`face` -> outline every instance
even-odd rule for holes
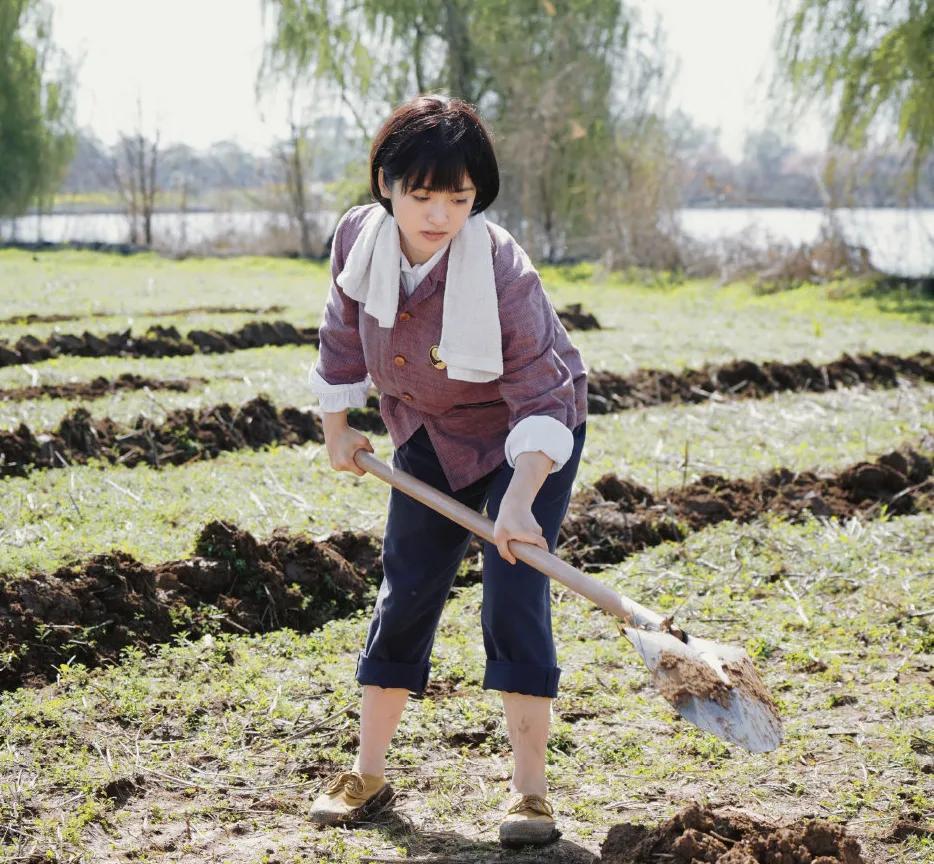
[[[399,228],[402,251],[413,265],[425,262],[447,242],[457,234],[469,217],[476,195],[476,189],[469,176],[460,184],[463,188],[457,192],[430,191],[424,188],[410,189],[403,194],[401,180],[396,180],[390,190],[385,182],[382,167],[378,174],[379,187],[383,195],[391,200],[394,217]]]

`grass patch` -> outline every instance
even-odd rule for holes
[[[434,656],[433,680],[457,687],[456,697],[434,696],[410,703],[391,752],[389,776],[399,792],[397,815],[370,831],[311,830],[301,814],[325,774],[353,758],[357,691],[351,675],[367,624],[365,615],[331,623],[307,637],[283,630],[260,637],[210,637],[191,643],[183,639],[152,654],[129,649],[118,667],[90,672],[64,666],[57,686],[0,695],[4,724],[0,733],[0,782],[7,807],[20,806],[17,829],[63,861],[72,855],[134,854],[173,837],[191,844],[191,854],[253,861],[241,850],[266,842],[285,854],[343,861],[405,849],[410,854],[488,856],[510,768],[497,694],[479,689],[483,665],[479,620],[480,585],[458,590],[443,615]],[[917,553],[934,524],[927,514],[864,526],[762,522],[745,526],[726,524],[635,557],[602,578],[650,606],[668,594],[678,597],[678,619],[689,631],[740,644],[752,634],[763,634],[774,647],[758,661],[765,680],[780,700],[786,723],[786,742],[773,754],[751,755],[697,732],[653,692],[643,670],[609,618],[562,589],[554,597],[555,628],[563,674],[549,754],[549,779],[567,842],[595,852],[610,825],[632,819],[653,821],[694,798],[729,802],[792,820],[806,813],[844,821],[871,849],[893,819],[923,801],[922,761],[910,745],[932,707],[924,671],[931,634],[925,619],[908,616],[934,589]],[[802,623],[793,600],[772,573],[786,572],[811,622]],[[922,861],[911,845],[885,847],[893,861]]]

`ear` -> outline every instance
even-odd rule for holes
[[[381,193],[386,199],[391,199],[391,191],[386,183],[383,169],[381,166],[378,170],[378,185]]]

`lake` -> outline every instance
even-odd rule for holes
[[[908,276],[926,276],[934,273],[934,209],[854,209],[838,209],[837,215],[847,242],[868,247],[873,265],[886,272]],[[822,211],[798,209],[689,208],[680,210],[679,217],[684,231],[693,239],[716,245],[738,237],[755,246],[765,246],[772,242],[797,244],[812,242],[818,237],[824,217]],[[237,238],[257,237],[270,229],[288,230],[288,219],[284,214],[264,211],[225,212],[157,213],[153,219],[153,231],[157,245],[177,252],[225,240],[235,249]],[[22,241],[68,242],[73,241],[119,243],[127,241],[127,221],[121,214],[53,214],[42,217],[28,216],[16,219],[15,236]],[[337,214],[323,211],[314,218],[326,234],[336,221]],[[0,220],[0,238],[9,239],[13,234],[12,220]]]

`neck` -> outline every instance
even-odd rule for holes
[[[431,258],[433,253],[424,254],[416,252],[410,248],[405,238],[400,231],[400,244],[401,250],[406,257],[410,265],[415,266],[425,263]]]

